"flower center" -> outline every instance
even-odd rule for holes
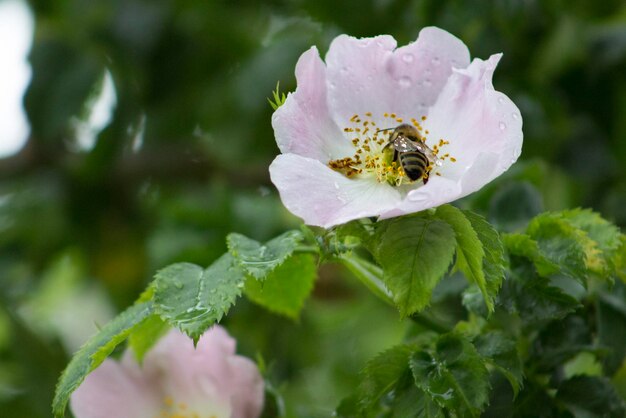
[[[412,118],[407,121],[393,113],[383,113],[385,126],[378,127],[372,117],[372,113],[368,112],[361,116],[355,113],[350,120],[350,125],[342,129],[350,138],[355,150],[354,156],[329,161],[328,166],[350,178],[363,177],[373,177],[380,183],[386,182],[394,186],[421,181],[425,184],[433,173],[440,176],[438,169],[445,161],[456,162],[455,158],[441,151],[449,142],[442,138],[435,144],[429,147],[428,142],[429,131],[423,128],[422,123],[428,118],[423,115],[420,119]]]
[[[165,406],[159,414],[154,418],[217,418],[217,416],[213,414],[206,416],[193,411],[190,411],[186,403],[178,403],[174,402],[173,398],[166,396],[163,401]]]

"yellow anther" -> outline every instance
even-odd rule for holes
[[[371,112],[367,112],[364,114],[368,117],[371,117],[372,115],[372,113]]]

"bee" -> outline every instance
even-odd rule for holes
[[[439,159],[435,154],[421,139],[418,131],[414,126],[407,124],[402,124],[396,127],[380,130],[379,131],[393,130],[388,142],[383,149],[393,144],[394,151],[393,160],[399,162],[405,173],[412,181],[423,179],[423,183],[427,184],[432,166],[438,163]]]

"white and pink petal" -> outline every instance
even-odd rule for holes
[[[291,153],[323,161],[340,158],[351,152],[352,147],[330,115],[327,102],[326,79],[326,68],[316,48],[312,47],[301,56],[296,66],[296,76],[298,85],[295,92],[289,94],[284,104],[275,111],[272,117],[272,125],[274,129],[277,144],[282,153]]]
[[[402,199],[400,192],[393,187],[386,183],[379,183],[373,179],[350,179],[316,160],[291,154],[284,154],[276,157],[270,166],[270,175],[272,181],[279,191],[283,204],[294,214],[303,219],[306,224],[325,227],[329,227],[347,222],[354,219],[378,215],[390,210],[400,203]]]
[[[111,359],[106,359],[99,367],[86,377],[83,382],[72,395],[70,401],[71,408],[76,418],[153,418],[158,415],[161,409],[160,405],[162,401],[159,393],[150,380],[137,375],[123,365]]]

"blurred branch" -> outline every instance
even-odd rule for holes
[[[106,176],[116,182],[124,184],[137,184],[147,179],[168,181],[175,180],[186,180],[205,181],[214,177],[226,178],[228,182],[236,186],[251,187],[270,183],[267,165],[263,164],[249,165],[240,164],[228,167],[208,155],[205,150],[199,148],[181,147],[177,145],[163,145],[133,153],[119,156]],[[14,155],[0,160],[0,181],[11,179],[30,174],[51,166],[59,167],[64,171],[69,168],[79,166],[86,160],[89,154],[71,153],[65,150],[43,151],[41,145],[31,138],[27,142],[23,149]]]

